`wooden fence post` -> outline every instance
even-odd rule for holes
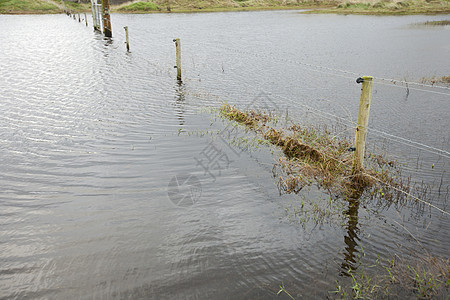
[[[173,42],[175,42],[176,50],[176,61],[177,75],[177,79],[180,80],[181,80],[181,50],[180,39],[178,38],[176,39],[174,39]]]
[[[87,28],[88,26],[88,22],[86,13],[84,13],[85,20],[86,26]]]
[[[357,124],[355,140],[355,150],[352,168],[352,175],[359,173],[363,168],[363,164],[365,152],[365,146],[367,133],[367,129],[369,118],[370,106],[372,93],[373,81],[373,77],[369,76],[365,76],[357,79],[357,83],[362,83]]]
[[[128,26],[125,26],[124,29],[125,29],[126,41],[126,46],[128,53],[130,49],[129,44],[128,28]]]
[[[110,15],[110,9],[109,0],[103,0],[103,24],[103,31],[105,36],[108,37],[112,37],[112,33]]]

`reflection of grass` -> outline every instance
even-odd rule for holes
[[[49,2],[38,0],[0,0],[0,13],[12,13],[10,14],[19,13],[57,13],[61,12],[59,8],[54,4]]]
[[[364,0],[360,1],[352,1],[341,3],[337,7],[330,9],[310,11],[304,13],[326,13],[349,14],[385,15],[400,15],[423,14],[433,14],[450,13],[450,4],[449,0],[436,0],[432,1],[428,0],[406,0],[402,1],[394,0],[381,0],[377,1]]]

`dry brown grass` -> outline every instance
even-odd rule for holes
[[[274,176],[278,177],[278,187],[282,193],[297,193],[304,187],[314,182],[318,183],[319,187],[323,188],[334,194],[345,194],[346,197],[359,198],[366,188],[370,186],[378,186],[371,195],[386,196],[392,200],[399,194],[394,191],[390,191],[389,186],[402,186],[390,175],[389,171],[377,171],[376,169],[364,170],[357,174],[352,174],[352,164],[353,152],[348,152],[352,144],[349,140],[335,138],[328,131],[320,131],[309,127],[305,127],[295,124],[287,128],[274,128],[269,125],[273,117],[269,114],[256,112],[252,110],[242,111],[225,103],[219,110],[220,114],[227,119],[232,120],[262,135],[265,140],[276,146],[283,152],[284,156],[279,158],[278,164],[273,169]],[[387,161],[382,156],[373,156],[372,159],[380,168],[393,167],[396,163]]]

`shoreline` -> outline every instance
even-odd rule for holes
[[[182,5],[164,8],[159,6],[148,7],[146,6],[136,6],[136,4],[147,3],[152,2],[130,2],[119,5],[115,5],[111,6],[111,13],[122,14],[149,14],[192,13],[233,12],[264,11],[285,10],[305,10],[298,13],[303,14],[329,14],[352,15],[383,15],[388,16],[411,15],[450,15],[450,2],[447,0],[429,3],[423,0],[408,0],[404,2],[400,2],[381,0],[381,2],[365,3],[344,2],[340,4],[334,1],[319,3],[305,3],[297,5],[236,6],[202,7],[190,7]],[[27,15],[50,14],[64,14],[64,9],[60,4],[51,0],[43,0],[38,2],[41,6],[33,6],[31,1],[29,7],[9,5],[0,6],[0,15]],[[72,2],[66,1],[66,9],[71,12],[76,13],[84,12],[91,13],[90,3],[77,4]]]

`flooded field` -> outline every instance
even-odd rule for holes
[[[410,267],[430,256],[447,260],[450,247],[448,204],[450,180],[450,89],[418,84],[424,78],[449,76],[450,32],[447,27],[415,25],[443,18],[439,16],[372,17],[366,16],[303,15],[290,11],[226,13],[127,15],[112,15],[113,39],[109,39],[65,15],[17,16],[0,15],[0,189],[0,299],[112,299],[291,299],[340,297],[339,286],[353,286],[351,272],[381,273],[394,257]],[[240,108],[275,112],[281,125],[297,124],[325,127],[338,137],[353,139],[361,88],[355,79],[364,75],[375,76],[367,145],[368,151],[396,161],[404,177],[411,177],[412,193],[424,203],[411,197],[397,204],[363,197],[357,206],[312,185],[295,194],[280,193],[273,169],[282,153],[274,147],[251,142],[258,136],[219,118],[214,111],[225,102]],[[176,80],[174,37],[181,40],[183,81]],[[404,292],[398,283],[391,291],[390,296],[421,295],[419,290]],[[129,26],[131,53],[126,52],[123,26]],[[380,269],[368,267],[380,263]]]

